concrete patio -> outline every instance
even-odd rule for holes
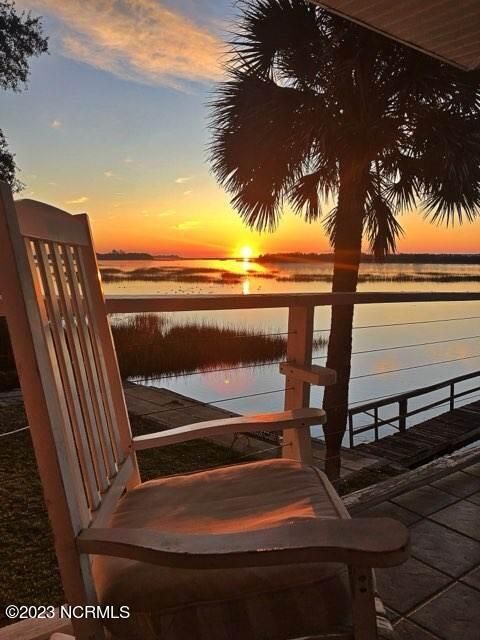
[[[361,504],[355,511],[355,515],[370,516],[390,516],[400,520],[411,530],[412,544],[412,558],[398,568],[376,571],[379,591],[388,610],[399,640],[479,640],[480,630],[480,461],[471,465],[413,489],[408,489],[372,507],[362,509]]]

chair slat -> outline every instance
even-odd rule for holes
[[[50,418],[52,421],[51,428],[61,432],[61,436],[64,441],[65,445],[60,451],[57,438],[57,455],[62,458],[63,466],[68,466],[73,494],[69,497],[75,501],[80,519],[83,523],[88,523],[91,519],[91,514],[87,498],[79,460],[77,454],[72,427],[64,394],[56,393],[55,411]],[[47,351],[50,366],[48,368],[54,388],[46,388],[44,393],[54,397],[55,391],[63,387],[59,369],[54,363],[58,362],[51,332],[49,328],[49,321],[45,304],[44,293],[33,252],[33,245],[29,238],[25,238],[24,243],[29,267],[31,272],[33,284],[35,291],[35,310],[39,314],[40,326],[32,325],[32,329],[42,331],[42,337],[38,336],[38,341],[42,340],[43,344]],[[37,366],[41,367],[43,363],[39,361]]]
[[[102,493],[106,491],[109,485],[108,477],[109,473],[105,460],[97,422],[97,413],[95,409],[95,397],[92,393],[94,385],[90,378],[89,362],[85,358],[86,349],[82,344],[82,335],[80,325],[81,321],[75,313],[71,292],[64,268],[64,258],[59,245],[55,244],[51,247],[55,257],[54,266],[56,270],[58,283],[65,305],[66,318],[70,319],[66,323],[66,327],[71,343],[72,359],[77,372],[78,389],[84,409],[84,414],[86,418],[86,425],[88,436],[92,450],[99,488]]]
[[[115,477],[117,470],[107,420],[100,381],[101,374],[97,369],[92,346],[96,341],[91,336],[87,324],[90,319],[88,309],[86,309],[72,255],[72,248],[67,245],[62,245],[63,262],[68,283],[70,287],[72,304],[83,354],[83,361],[89,383],[92,401],[96,418],[97,434],[100,439],[101,447],[109,478]]]
[[[117,476],[113,479],[112,484],[108,492],[102,501],[100,506],[94,514],[91,526],[95,528],[99,528],[107,526],[112,515],[120,499],[132,477],[136,472],[136,461],[134,455],[130,455],[120,466]]]
[[[64,387],[65,397],[67,404],[82,473],[83,480],[89,503],[91,509],[96,509],[100,502],[100,498],[93,465],[92,455],[87,437],[84,419],[78,396],[75,392],[76,382],[69,350],[66,339],[63,323],[63,314],[59,305],[62,296],[57,294],[45,245],[42,241],[37,240],[33,242],[43,285],[46,306],[56,351],[58,364]]]
[[[117,452],[117,464],[125,459],[126,449],[131,439],[126,407],[120,377],[118,373],[118,365],[113,347],[113,340],[107,318],[105,304],[99,287],[91,287],[89,283],[98,281],[98,271],[92,268],[91,260],[78,248],[74,248],[75,259],[84,284],[84,291],[86,302],[90,311],[91,329],[95,335],[99,337],[104,349],[100,349],[97,341],[93,341],[93,346],[99,368],[103,375],[100,378],[102,385],[103,397],[108,407],[110,433]],[[121,430],[127,433],[128,444],[122,444],[121,435]],[[114,400],[113,394],[116,389],[118,397]],[[111,362],[107,365],[107,356]],[[93,251],[90,257],[94,257]]]
[[[61,316],[61,330],[68,338],[66,359],[70,362],[74,375],[65,386],[65,392],[73,396],[79,405],[82,421],[80,426],[82,440],[84,440],[89,453],[97,483],[97,490],[103,492],[108,488],[107,473],[98,435],[92,401],[77,330],[73,323],[67,320],[74,317],[69,293],[64,274],[61,255],[56,243],[48,243],[48,250],[52,260],[52,264],[55,280],[58,290],[58,302],[53,289],[53,278],[50,272],[47,251],[42,242],[37,242],[40,246],[40,251],[51,290],[50,295]],[[98,508],[97,500],[93,508]]]

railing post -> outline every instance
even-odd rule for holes
[[[378,407],[374,407],[374,427],[375,441],[378,441],[379,437],[379,431],[378,424],[379,420]]]
[[[348,417],[349,437],[349,445],[351,449],[354,445],[354,422],[353,415],[349,410]]]
[[[451,383],[450,386],[450,411],[453,411],[455,408],[455,383]]]
[[[311,365],[313,337],[314,306],[300,306],[298,307],[289,307],[287,357],[288,362],[299,365]],[[302,461],[308,463],[313,462],[310,431],[309,427],[298,429],[286,429],[283,433],[283,457]],[[285,381],[285,410],[304,408],[309,406],[310,394],[310,384],[295,379],[287,375]]]
[[[406,429],[406,424],[408,409],[408,398],[404,396],[399,402],[399,428],[400,432],[404,432]]]

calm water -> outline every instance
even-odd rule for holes
[[[480,369],[480,302],[445,303],[435,302],[418,304],[358,305],[355,313],[354,352],[376,350],[376,352],[353,355],[350,404],[379,396],[388,395],[428,385],[459,375]],[[105,292],[119,294],[202,294],[294,292],[328,292],[332,284],[314,279],[326,277],[331,271],[331,265],[314,263],[269,265],[233,260],[183,260],[179,261],[152,262],[104,261],[100,267],[129,270],[155,267],[170,271],[189,269],[209,279],[205,282],[156,281],[125,281],[104,283]],[[283,393],[274,393],[221,402],[229,398],[283,389],[284,379],[278,372],[278,364],[224,372],[214,372],[171,379],[150,380],[149,384],[162,387],[239,412],[278,410],[282,408]],[[426,277],[428,281],[401,282],[387,281],[361,282],[359,291],[480,291],[480,282],[438,282],[440,276],[480,276],[480,265],[405,264],[401,265],[362,265],[361,277]],[[233,311],[178,313],[174,315],[180,321],[186,317],[249,328],[258,328],[274,332],[287,330],[287,309]],[[330,309],[318,307],[315,316],[315,328],[318,332],[329,327]],[[312,406],[321,404],[321,389],[312,388]],[[449,340],[438,344],[392,349],[392,347]],[[458,386],[459,391],[479,385],[479,379]],[[444,390],[430,396],[428,400],[443,399],[448,393]],[[414,408],[428,401],[424,397],[417,401],[413,400],[408,407]],[[418,365],[429,365],[419,368],[391,373],[385,372]],[[383,418],[394,415],[396,406],[383,411]],[[324,349],[315,353],[316,362],[322,364]],[[424,413],[410,420],[422,420],[432,414]],[[359,416],[356,425],[371,421],[366,415],[364,420]],[[313,281],[292,281],[292,277],[307,279],[311,277]],[[387,426],[382,428],[385,435],[394,430]],[[448,410],[447,404],[435,411]],[[226,282],[223,273],[231,274]],[[391,324],[398,326],[370,327]]]

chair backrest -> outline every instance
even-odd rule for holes
[[[72,215],[48,205],[31,200],[13,201],[8,185],[0,184],[0,287],[38,465],[56,541],[64,546],[72,542],[80,530],[90,525],[105,504],[112,501],[114,492],[119,498],[119,475],[124,487],[136,470],[136,463],[131,454],[131,434],[112,337],[108,321],[88,219],[85,214]]]

